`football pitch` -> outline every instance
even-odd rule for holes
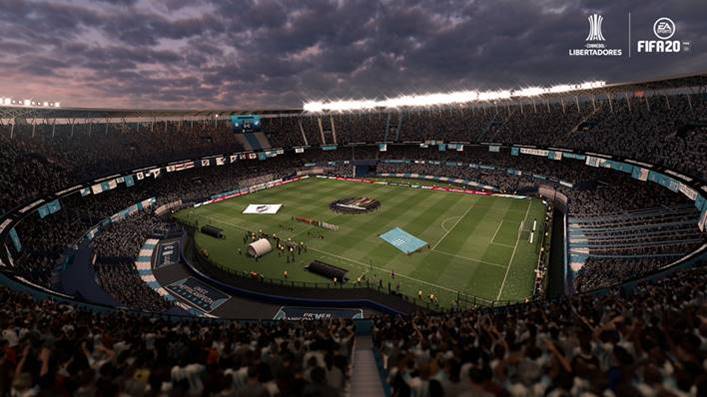
[[[477,304],[488,304],[493,301],[518,301],[532,296],[536,266],[538,262],[545,208],[541,200],[485,196],[317,178],[311,178],[212,204],[180,211],[175,218],[186,224],[202,226],[209,224],[222,229],[226,239],[218,239],[195,232],[196,247],[207,252],[210,261],[224,268],[262,274],[265,278],[282,279],[287,270],[287,282],[332,283],[325,278],[307,271],[304,267],[315,259],[348,270],[349,281],[345,287],[355,285],[358,278],[377,288],[382,283],[384,289],[391,288],[416,299],[421,290],[426,304],[430,293],[435,294],[441,307],[449,308],[457,298],[462,297],[464,306],[469,305],[475,296]],[[247,243],[243,241],[247,231],[265,233],[305,244],[308,250],[295,258],[295,263],[287,263],[286,256],[273,251],[257,261],[245,255]],[[351,197],[366,197],[378,200],[381,206],[372,212],[357,214],[338,213],[329,209],[332,202]],[[429,246],[407,255],[378,236],[398,228],[426,242]],[[249,204],[283,204],[277,215],[241,214]],[[338,230],[328,230],[294,220],[293,217],[306,217],[338,226]],[[538,223],[533,243],[528,242],[535,219]]]

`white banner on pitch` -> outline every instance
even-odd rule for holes
[[[250,204],[243,212],[243,214],[275,214],[279,211],[283,204]]]

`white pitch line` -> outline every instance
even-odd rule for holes
[[[458,217],[454,216],[456,217],[450,217],[445,219],[441,224],[442,229],[446,232],[447,230],[445,226],[446,222],[448,222],[450,220],[458,218]]]
[[[390,269],[383,268],[364,263],[350,258],[330,253],[329,252],[310,247],[308,249],[328,255],[337,258],[370,268],[373,268],[382,271],[390,273]],[[458,293],[460,290],[456,290],[436,284],[432,283],[402,274],[396,272],[396,277],[401,277],[441,289],[451,292]]]
[[[488,262],[483,260],[478,259],[464,256],[450,253],[444,251],[436,250],[432,250],[435,252],[453,257],[454,257],[471,261],[495,266],[500,267],[506,270],[506,266],[492,262]]]
[[[472,204],[458,220],[454,224],[442,237],[432,248],[432,250],[434,250],[460,222],[468,213],[473,207],[474,209],[474,204]]]
[[[497,228],[495,232],[492,237],[491,242],[492,243],[494,243],[495,238],[501,227],[504,221],[503,219],[502,219]]]
[[[512,264],[512,262],[516,253],[518,245],[522,232],[519,232],[516,241],[515,245],[504,276],[496,301],[500,300],[501,295],[504,288],[507,277]],[[531,204],[532,204],[532,200],[530,200],[524,216],[523,223],[524,224],[527,218]]]
[[[515,246],[513,245],[501,243],[492,242],[489,244],[495,245],[511,248],[512,248]]]

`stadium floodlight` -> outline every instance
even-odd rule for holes
[[[444,93],[434,93],[415,95],[406,95],[380,100],[371,99],[357,100],[316,101],[304,102],[303,111],[313,113],[329,111],[338,112],[375,109],[380,108],[423,107],[469,103],[481,101],[493,101],[514,98],[534,97],[546,94],[552,94],[599,88],[605,85],[605,81],[591,81],[578,84],[565,84],[548,87],[541,87],[537,86],[524,88],[516,90],[507,90],[485,91],[481,92],[469,90]]]
[[[24,105],[26,106],[30,106],[32,105],[32,101],[29,99],[25,99],[24,101]]]
[[[549,92],[552,93],[559,93],[568,92],[573,90],[573,85],[563,84],[561,85],[556,85],[549,88]]]
[[[513,91],[512,96],[515,97],[529,97],[538,96],[543,94],[547,92],[541,87],[527,87],[529,88],[524,88],[519,90]]]
[[[55,102],[54,105],[54,107],[59,108],[60,106],[60,102]]]

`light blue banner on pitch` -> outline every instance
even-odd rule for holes
[[[403,229],[397,227],[379,236],[382,239],[406,254],[412,253],[428,245],[428,243],[404,231]]]

